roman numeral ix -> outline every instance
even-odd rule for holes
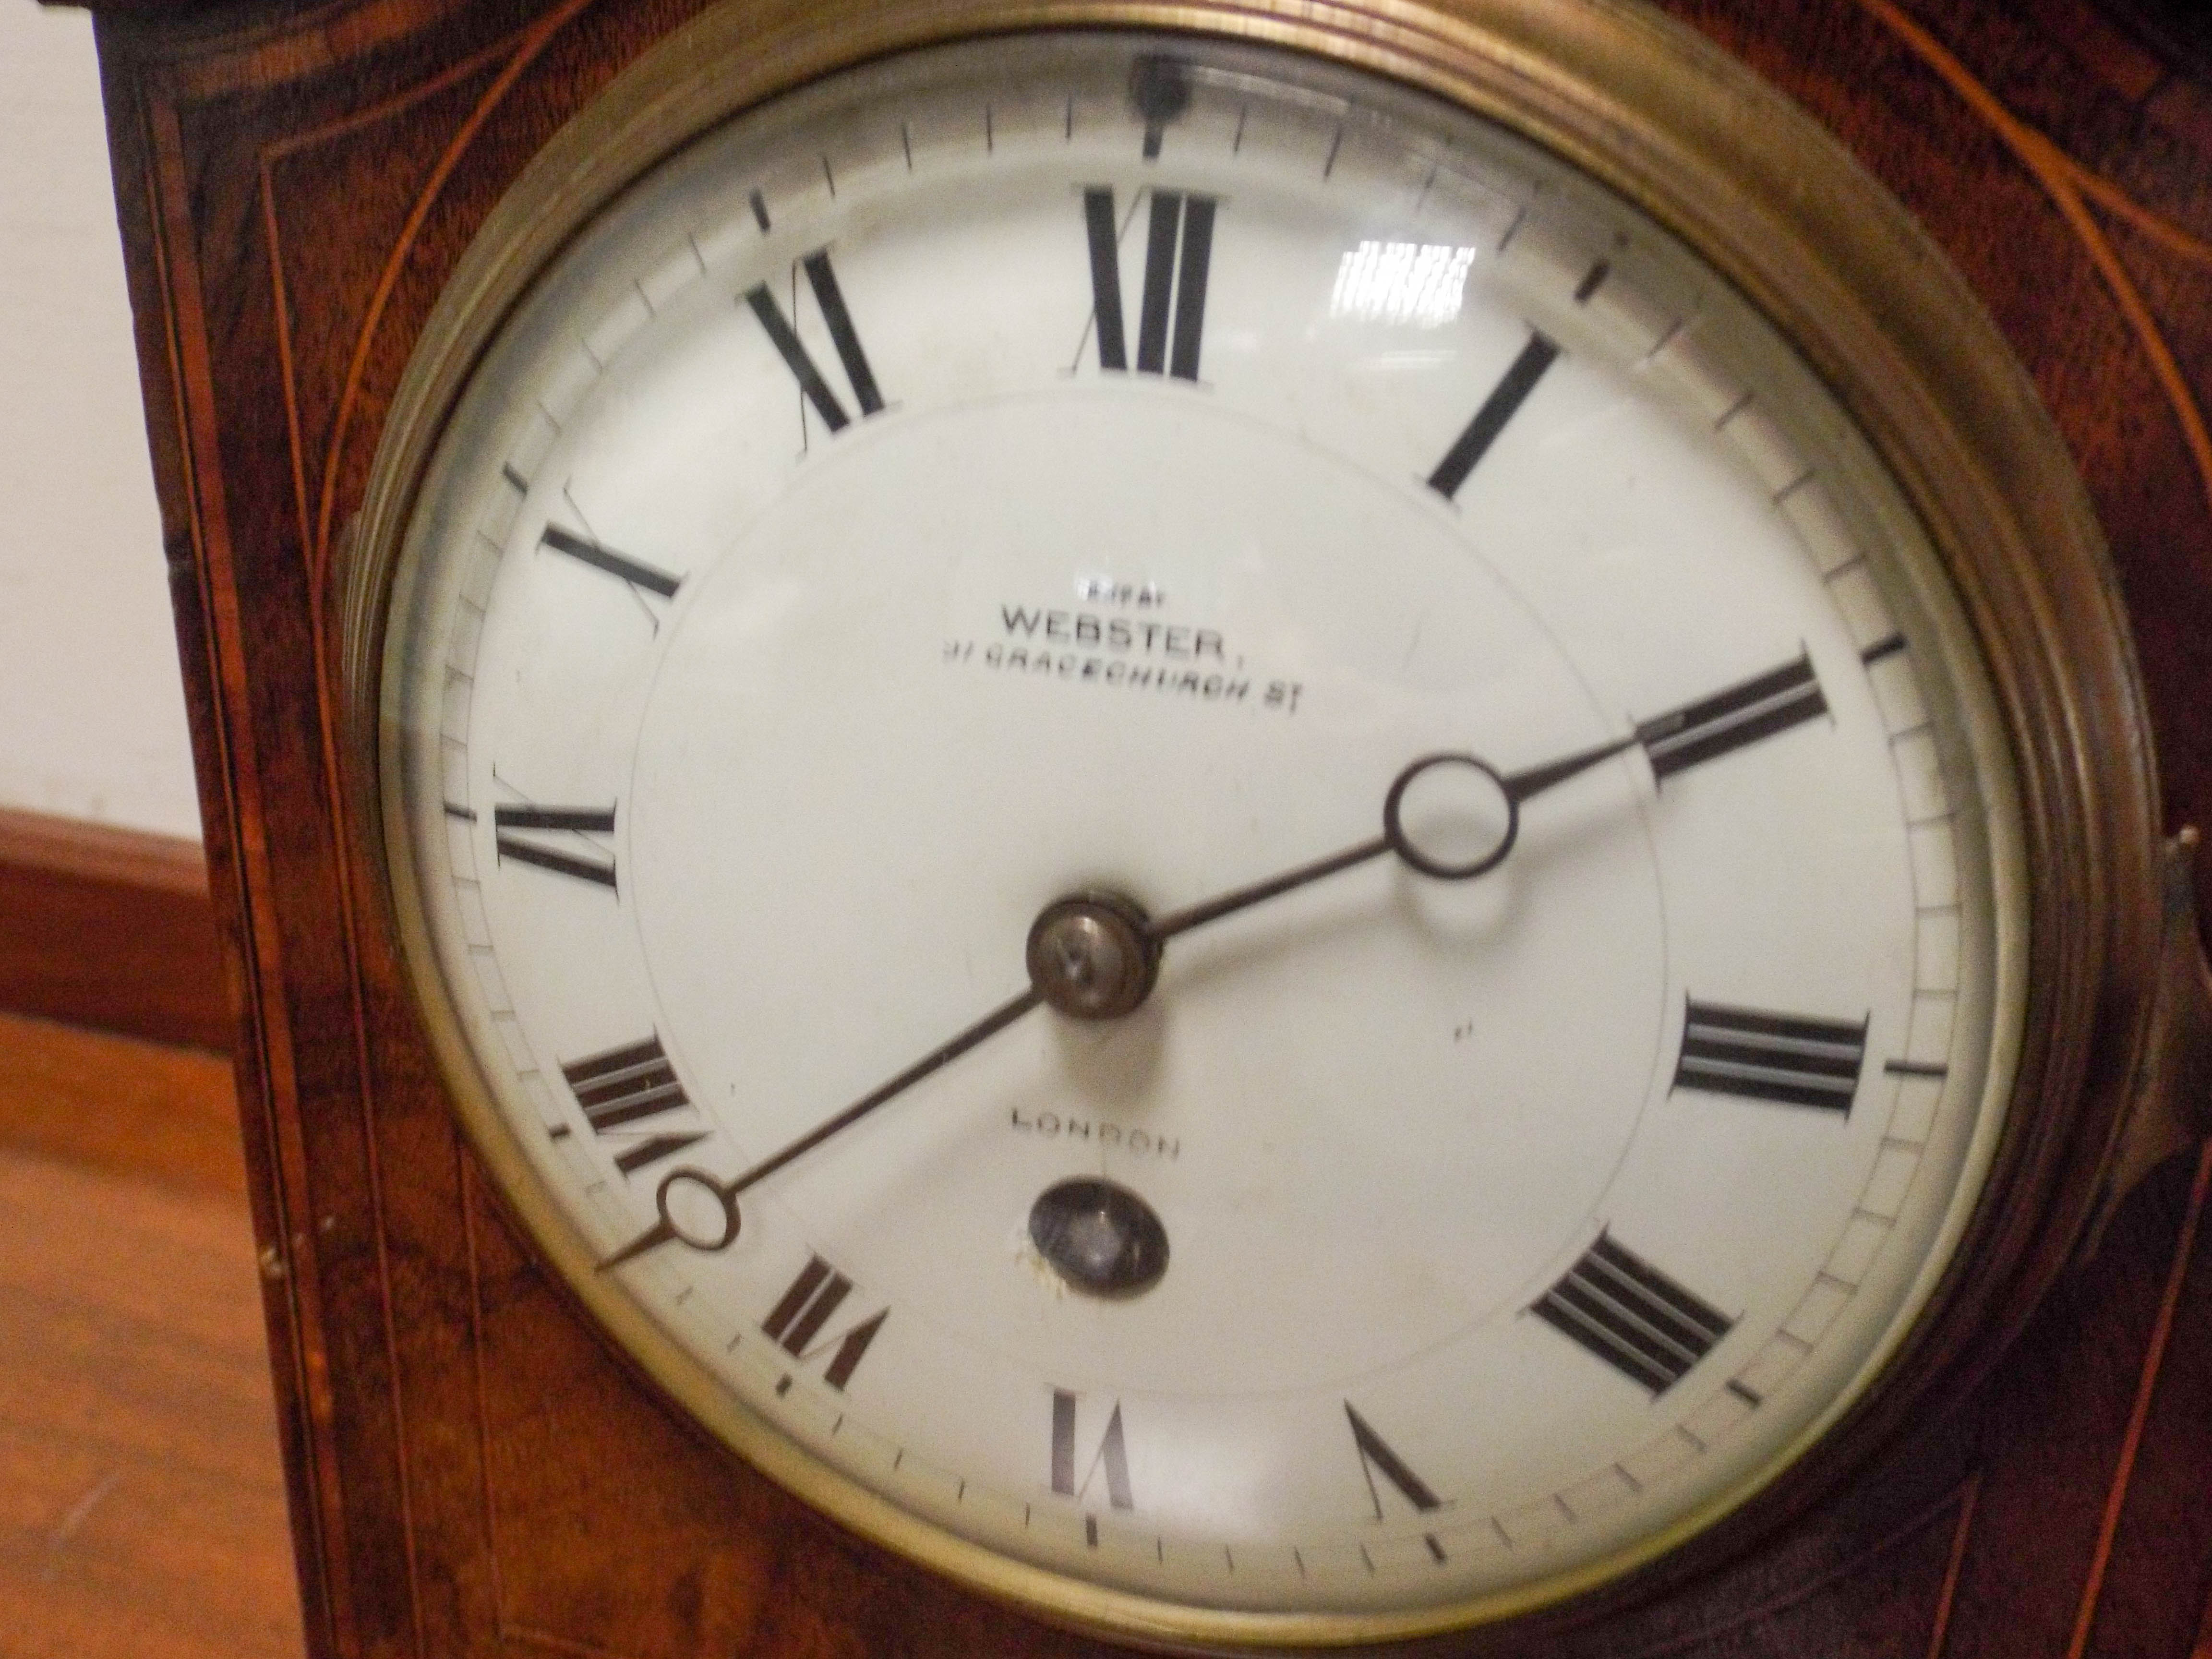
[[[761,1325],[764,1333],[793,1357],[805,1363],[835,1346],[823,1378],[830,1386],[842,1392],[889,1316],[887,1307],[836,1334],[815,1340],[854,1288],[852,1282],[818,1255],[810,1255],[810,1259]]]
[[[657,1036],[562,1065],[562,1070],[593,1132],[599,1136],[615,1136],[632,1143],[616,1157],[616,1166],[626,1177],[706,1138],[705,1132],[671,1133],[630,1128],[636,1121],[691,1107]]]
[[[1849,1113],[1863,1061],[1869,1020],[1844,1023],[1688,1001],[1681,1052],[1673,1086]]]
[[[613,889],[617,887],[616,860],[584,836],[611,833],[615,826],[616,808],[551,807],[503,805],[493,809],[496,852],[501,860],[507,859]],[[574,842],[551,845],[541,839],[524,839],[526,834],[534,837],[560,834],[575,837]]]
[[[882,412],[884,404],[825,249],[805,255],[800,263],[862,417]],[[762,283],[744,295],[805,396],[832,434],[849,425],[849,416],[766,284]]]
[[[1217,200],[1203,196],[1152,189],[1150,192],[1150,210],[1135,371],[1194,381],[1198,377]],[[1129,368],[1120,276],[1119,231],[1114,192],[1109,186],[1090,186],[1083,191],[1099,364],[1103,370],[1126,371]]]
[[[1657,781],[1827,714],[1827,708],[1808,656],[1802,653],[1797,659],[1754,677],[1702,700],[1639,723],[1635,730]]]
[[[1589,1352],[1657,1395],[1680,1380],[1722,1340],[1735,1322],[1603,1233],[1559,1282],[1528,1310]]]

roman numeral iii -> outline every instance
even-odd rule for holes
[[[1134,371],[1195,381],[1198,374],[1217,202],[1209,197],[1155,190],[1151,192],[1144,280]],[[1100,368],[1123,372],[1129,368],[1120,276],[1119,230],[1114,192],[1109,186],[1091,186],[1083,193]]]
[[[825,249],[805,255],[800,263],[862,417],[882,412],[884,404]],[[848,414],[765,283],[750,289],[744,296],[807,399],[832,434],[850,424]]]
[[[613,889],[617,886],[616,860],[585,837],[614,831],[616,808],[500,806],[493,809],[497,856]],[[547,840],[551,836],[573,837],[568,840]]]
[[[823,1381],[842,1392],[889,1316],[887,1307],[830,1335],[822,1336],[823,1330],[854,1289],[852,1282],[818,1255],[811,1255],[808,1261],[762,1324],[762,1330],[787,1353],[805,1363],[833,1348]]]
[[[630,1128],[637,1121],[690,1108],[690,1103],[656,1035],[642,1042],[617,1048],[562,1066],[562,1070],[593,1132],[601,1137],[616,1136],[633,1143],[616,1157],[617,1168],[625,1176],[672,1155],[706,1138],[704,1132],[668,1133]]]
[[[1658,781],[1827,714],[1827,708],[1808,656],[1802,653],[1798,659],[1754,677],[1705,699],[1639,723],[1635,731]]]
[[[1622,1374],[1658,1395],[1680,1380],[1715,1346],[1735,1322],[1604,1233],[1528,1311]]]
[[[1849,1113],[1863,1064],[1869,1023],[1826,1020],[1688,1001],[1682,1048],[1673,1086]]]

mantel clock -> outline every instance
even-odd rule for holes
[[[1382,6],[772,0],[707,7],[358,5],[240,22],[103,21],[125,218],[169,354],[147,368],[173,529],[187,539],[210,814],[234,876],[278,1358],[298,1367],[291,1443],[312,1626],[329,1650],[696,1652],[1701,1651],[1699,1627],[1875,1655],[1893,1636],[1790,1637],[1790,1619],[1825,1605],[1972,1642],[1972,1514],[2006,1446],[1979,1426],[2051,1351],[2021,1325],[2076,1306],[2127,1319],[2130,1250],[2172,1264],[2141,1393],[2203,1321],[2181,1295],[2204,1181],[2176,1225],[2134,1182],[2201,1133],[2204,994],[2185,835],[2166,848],[2161,793],[2201,805],[2203,734],[2176,697],[2212,618],[2203,470],[2155,575],[2183,632],[2138,654],[2099,509],[2153,462],[2104,453],[2038,399],[2087,349],[2045,340],[1953,267],[1968,185],[1881,148],[1897,109],[1830,131],[1741,59],[1817,102],[1821,29],[1905,42],[1999,137],[2024,131],[1924,24],[1868,0],[1774,21],[1515,0]],[[2212,461],[2183,366],[2133,286],[2090,258],[2169,392],[2179,455]],[[1821,1574],[1844,1539],[1942,1535],[1952,1549],[1921,1579]],[[2120,199],[2185,253],[2193,222]]]

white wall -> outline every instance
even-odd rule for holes
[[[0,805],[197,837],[199,830],[182,695],[137,381],[88,17],[76,10],[44,10],[23,0],[0,0]]]

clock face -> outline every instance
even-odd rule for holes
[[[1842,410],[1767,325],[1668,234],[1534,147],[1447,106],[1291,54],[1121,34],[1004,40],[900,58],[818,84],[706,136],[635,185],[564,252],[476,370],[417,502],[387,631],[391,839],[427,997],[466,1052],[455,1090],[549,1252],[679,1400],[814,1500],[941,1565],[1061,1610],[1232,1633],[1409,1631],[1528,1606],[1644,1560],[1752,1495],[1864,1395],[1931,1293],[1978,1194],[2008,1099],[2021,998],[2018,810],[1984,672],[1935,554]]]

